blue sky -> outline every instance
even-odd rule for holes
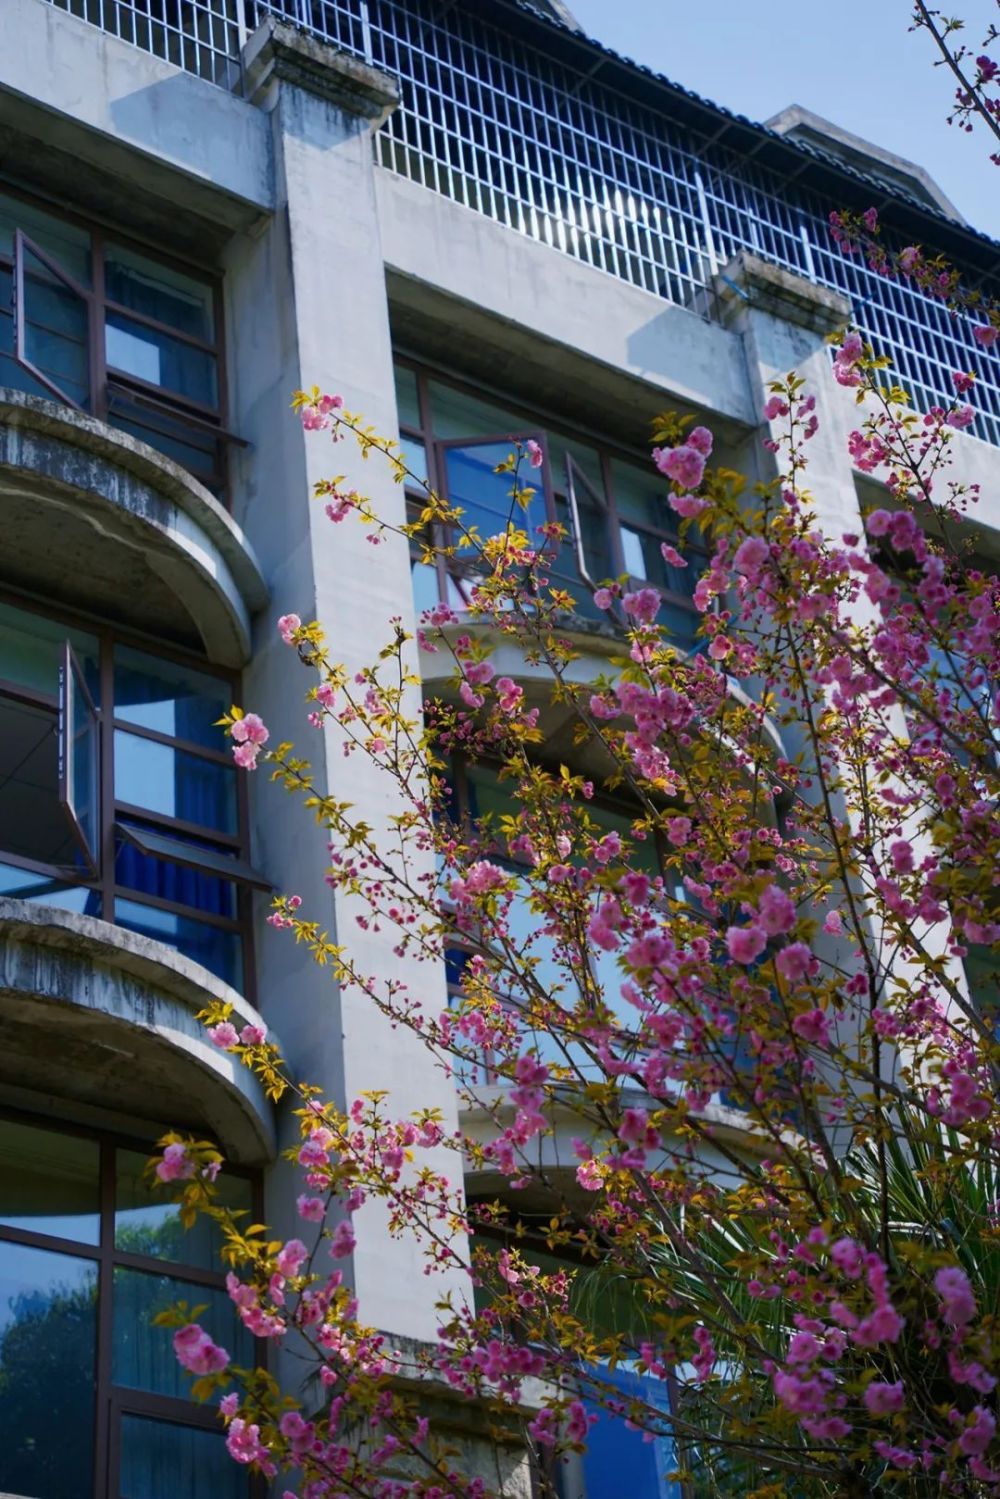
[[[750,0],[634,0],[567,0],[585,32],[716,102],[761,121],[795,102],[925,167],[970,224],[1000,240],[1000,169],[989,162],[985,133],[966,135],[945,123],[953,90],[944,69],[932,66],[937,52],[927,34],[907,34],[911,4],[904,0],[768,0],[761,6]],[[966,17],[968,38],[978,46],[989,19],[998,17],[995,0],[956,0],[945,9]]]

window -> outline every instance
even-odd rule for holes
[[[564,1273],[570,1282],[569,1308],[598,1339],[626,1337],[626,1358],[611,1368],[607,1363],[580,1364],[580,1396],[588,1414],[596,1418],[589,1432],[585,1454],[567,1454],[554,1459],[539,1451],[548,1486],[545,1491],[562,1499],[604,1499],[608,1496],[627,1495],[629,1499],[682,1499],[681,1486],[669,1477],[678,1465],[675,1445],[666,1418],[661,1425],[650,1412],[670,1413],[675,1381],[638,1373],[634,1366],[642,1341],[657,1338],[655,1327],[643,1315],[639,1298],[624,1276],[605,1276],[596,1256],[576,1247],[554,1253],[547,1245],[553,1213],[559,1216],[560,1207],[554,1204],[551,1212],[507,1201],[505,1218],[497,1222],[493,1203],[489,1204],[485,1222],[475,1227],[473,1249],[491,1257],[501,1247],[516,1251],[545,1274]],[[594,1396],[598,1390],[611,1400],[639,1403],[647,1425],[659,1430],[630,1430],[621,1414],[610,1414]],[[488,1280],[476,1280],[476,1312],[483,1313],[493,1294]],[[477,1203],[472,1200],[469,1211],[475,1216]]]
[[[603,580],[627,574],[635,586],[654,585],[664,596],[663,620],[680,650],[692,649],[699,618],[691,599],[705,558],[697,532],[690,529],[684,547],[691,561],[686,569],[673,568],[662,558],[661,543],[679,544],[674,515],[666,503],[666,487],[647,461],[625,458],[505,409],[464,388],[447,383],[410,364],[396,362],[396,389],[402,456],[418,480],[426,480],[449,504],[462,507],[465,525],[475,525],[483,536],[496,534],[512,519],[531,532],[545,521],[557,521],[566,529],[566,540],[553,552],[551,582],[571,594],[577,615],[603,621],[608,615],[594,606],[592,592]],[[415,605],[419,612],[443,600],[459,611],[466,607],[477,577],[474,557],[438,526],[424,538],[431,547],[456,546],[456,556],[423,561],[420,539],[410,543]],[[537,490],[528,513],[511,516],[510,476],[494,474],[495,465],[530,438],[538,442],[545,456],[540,471],[526,469],[521,478]],[[416,484],[407,490],[409,520],[418,518],[427,498]]]
[[[66,220],[27,200],[0,193],[0,384],[52,398],[107,420],[174,459],[216,494],[224,493],[226,444],[237,440],[222,428],[223,383],[219,291],[214,282],[108,238],[100,231]]]
[[[62,1129],[20,1116],[0,1116],[0,1431],[0,1492],[40,1499],[158,1499],[183,1494],[199,1499],[242,1499],[250,1493],[246,1476],[227,1456],[216,1410],[190,1403],[186,1378],[175,1361],[169,1331],[150,1325],[154,1313],[181,1299],[207,1307],[200,1320],[241,1366],[254,1363],[253,1340],[239,1323],[218,1272],[214,1226],[204,1219],[185,1232],[175,1207],[145,1184],[142,1170],[150,1149],[107,1135]],[[221,1174],[222,1202],[234,1209],[254,1210],[254,1183],[247,1175]]]
[[[537,984],[569,1014],[580,996],[580,985],[556,951],[556,940],[542,932],[543,918],[531,908],[529,883],[519,880],[507,918],[511,945],[521,961],[530,960]],[[457,763],[452,772],[455,791],[453,816],[487,833],[498,832],[501,818],[518,814],[519,806],[510,788],[485,766]],[[622,810],[595,799],[587,805],[587,815],[597,828],[617,832],[631,844],[630,866],[654,877],[661,872],[655,841],[651,838],[643,845],[631,833],[633,819]],[[593,947],[589,965],[604,1002],[623,1026],[636,1017],[633,1007],[619,998],[623,979],[615,954]],[[550,1065],[572,1065],[581,1076],[592,1075],[596,1068],[588,1053],[574,1042],[562,1042],[550,1027],[540,1027],[525,1040],[536,1047],[540,1059]],[[452,1003],[460,1003],[463,969],[469,957],[459,938],[446,952],[446,976]],[[484,1053],[480,1066],[463,1069],[463,1080],[469,1083],[494,1081],[496,1076],[490,1055]],[[492,855],[513,875],[523,874],[526,866],[505,853]],[[510,995],[511,1008],[524,1009],[528,994]]]
[[[235,696],[232,679],[139,648],[104,631],[87,631],[0,600],[0,894],[46,903],[109,920],[172,946],[245,993],[252,988],[248,953],[251,887],[266,885],[245,860],[246,820],[238,777],[216,724]]]

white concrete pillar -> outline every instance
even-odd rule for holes
[[[382,434],[397,435],[388,312],[374,187],[371,131],[396,100],[392,79],[273,20],[252,38],[245,53],[250,98],[271,115],[276,216],[233,249],[229,270],[234,406],[253,451],[241,458],[235,508],[263,560],[273,598],[271,615],[261,626],[246,696],[281,738],[292,738],[315,767],[318,786],[346,802],[377,831],[400,809],[393,785],[360,753],[345,758],[339,730],[314,731],[306,722],[303,695],[315,679],[277,637],[274,620],[283,612],[321,620],[332,656],[354,671],[371,664],[390,635],[390,616],[415,629],[407,541],[394,536],[373,547],[356,519],[333,525],[311,493],[315,481],[341,473],[392,523],[404,520],[404,495],[377,454],[364,463],[351,441],[333,446],[324,434],[304,434],[288,403],[297,387],[336,392]],[[387,1090],[394,1118],[428,1105],[441,1108],[447,1130],[457,1127],[455,1090],[406,1028],[393,1028],[362,992],[339,989],[288,937],[259,923],[261,1003],[300,1078],[319,1084],[341,1105],[370,1090]],[[281,789],[262,782],[252,788],[263,865],[282,890],[303,896],[302,915],[318,921],[378,985],[402,979],[432,1015],[447,1005],[442,967],[394,956],[395,931],[365,932],[356,924],[357,906],[326,888],[324,835]],[[390,1333],[417,1339],[432,1338],[438,1321],[434,1306],[447,1285],[466,1291],[465,1274],[424,1276],[424,1263],[410,1240],[389,1238],[383,1208],[373,1203],[356,1214],[352,1273],[362,1319]],[[291,1206],[292,1173],[277,1173],[272,1202],[284,1215],[278,1227],[307,1237]],[[453,1178],[462,1174],[458,1155],[442,1150],[421,1158]],[[420,710],[416,692],[408,710]]]

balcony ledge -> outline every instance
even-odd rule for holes
[[[238,994],[205,969],[161,943],[95,918],[47,906],[0,896],[0,1017],[6,1041],[0,1060],[0,1079],[5,1085],[161,1122],[163,1126],[206,1130],[234,1161],[258,1162],[275,1157],[274,1113],[255,1077],[235,1057],[214,1047],[194,1015],[213,999],[230,1002],[237,1024],[262,1023],[256,1011]]]
[[[179,464],[140,441],[95,418],[50,400],[0,387],[0,510],[8,543],[4,562],[9,582],[24,582],[35,590],[205,650],[211,660],[233,667],[244,664],[250,653],[250,617],[267,603],[267,586],[248,540],[219,502]]]

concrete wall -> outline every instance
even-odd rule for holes
[[[150,233],[162,233],[164,244],[183,236],[192,242],[193,253],[218,244],[221,236],[257,220],[273,203],[270,137],[265,118],[246,101],[41,0],[5,0],[0,7],[0,132],[5,139],[5,168],[18,160],[21,145],[34,145],[26,163],[28,180],[77,205],[83,191],[113,218]]]
[[[381,167],[376,175],[382,249],[399,318],[441,320],[444,301],[452,345],[459,359],[469,354],[456,347],[476,340],[487,346],[495,384],[502,383],[505,361],[512,367],[533,355],[523,335],[535,341],[533,384],[539,404],[552,404],[553,395],[571,418],[586,387],[613,386],[645,399],[644,422],[665,400],[679,402],[731,423],[753,421],[739,341],[725,329],[494,222]]]

